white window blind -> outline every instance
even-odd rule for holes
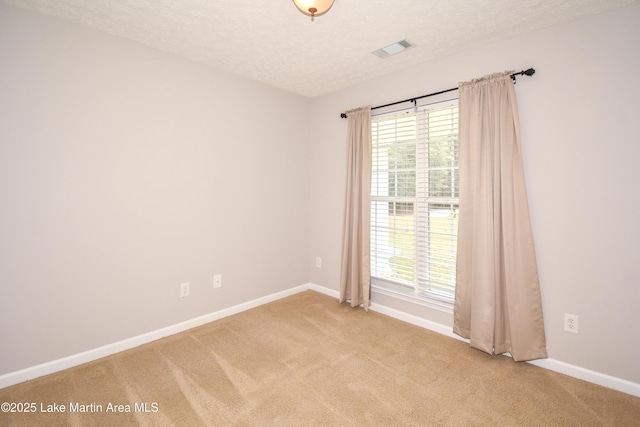
[[[418,111],[402,112],[372,117],[372,146],[373,150],[371,216],[371,273],[373,277],[409,288],[428,297],[449,300],[453,299],[455,288],[455,270],[458,211],[458,109],[457,100],[421,107]]]

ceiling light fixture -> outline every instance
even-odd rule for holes
[[[324,14],[333,6],[334,0],[293,0],[296,7],[303,13],[308,16],[310,16],[313,22],[315,16],[320,16]]]

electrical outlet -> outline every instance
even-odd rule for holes
[[[222,275],[220,274],[218,274],[214,276],[213,284],[213,288],[220,288],[222,285]]]
[[[564,331],[572,333],[578,334],[578,316],[576,315],[565,313],[564,316]]]
[[[180,297],[185,297],[189,296],[190,292],[190,283],[188,282],[184,282],[186,283],[181,283],[180,288]]]
[[[315,261],[316,267],[317,268],[319,268],[319,270],[322,266],[322,261],[321,257],[316,257],[316,263]]]

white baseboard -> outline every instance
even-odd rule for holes
[[[640,384],[605,374],[593,371],[577,366],[566,363],[555,359],[548,358],[527,362],[534,365],[560,373],[579,379],[596,384],[619,391],[638,397],[640,397]]]
[[[309,289],[335,298],[338,299],[340,298],[340,292],[335,290],[330,289],[322,286],[311,283],[309,285]]]
[[[534,365],[602,386],[626,393],[640,398],[640,384],[573,365],[552,358],[548,358],[527,362]],[[452,331],[452,327],[441,324],[382,305],[376,304],[372,304],[370,308],[372,310],[406,322],[468,343],[470,341],[459,336]]]
[[[405,312],[382,305],[373,303],[370,308],[372,310],[420,327],[424,328],[461,341],[470,342],[456,334],[454,334],[451,327],[417,316],[409,314]]]
[[[310,289],[311,284],[305,284],[243,303],[179,323],[120,341],[83,352],[6,374],[0,376],[0,388],[6,387],[86,363],[123,351],[181,332],[194,328],[219,319],[233,315],[288,296]]]
[[[217,320],[254,308],[306,290],[312,290],[339,299],[339,292],[313,283],[309,283],[243,303],[186,321],[114,343],[73,355],[0,376],[0,388],[2,388],[79,365],[126,350]],[[529,362],[534,365],[622,392],[635,396],[640,397],[640,384],[590,370],[553,359],[543,359]],[[382,305],[372,304],[370,309],[397,319],[441,334],[462,341],[469,342],[453,333],[451,327],[441,324]]]

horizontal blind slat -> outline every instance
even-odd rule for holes
[[[372,149],[371,256],[372,275],[421,290],[452,297],[455,287],[455,262],[457,238],[458,186],[458,112],[457,103],[422,109],[418,112],[405,112],[372,118]]]

